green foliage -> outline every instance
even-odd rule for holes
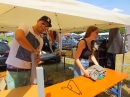
[[[74,32],[72,33],[80,34],[84,32],[85,31],[77,31],[79,32]]]
[[[11,37],[6,37],[2,35],[0,35],[0,38],[4,39],[10,42],[11,41],[14,39]]]
[[[109,32],[109,30],[100,30],[99,33],[104,33]]]
[[[123,34],[125,33],[125,28],[119,28],[120,33]],[[109,29],[105,30],[101,30],[98,32],[102,33],[109,32]]]
[[[120,28],[119,30],[121,34],[125,34],[125,28]]]
[[[125,33],[125,28],[119,28],[120,33],[123,34]],[[99,33],[105,33],[109,32],[109,29],[105,29],[107,30],[100,30]],[[80,34],[86,31],[76,31],[78,32],[74,32],[72,33]]]

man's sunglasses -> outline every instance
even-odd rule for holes
[[[45,29],[49,29],[48,25],[47,27],[44,23],[40,24],[45,27],[47,28]]]

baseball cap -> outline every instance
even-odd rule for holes
[[[48,23],[50,28],[51,27],[52,27],[51,23],[51,19],[47,16],[43,15],[45,16],[43,16],[38,20],[42,20]]]

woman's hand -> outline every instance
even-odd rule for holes
[[[91,77],[89,75],[90,71],[91,70],[85,70],[84,75],[87,77]]]

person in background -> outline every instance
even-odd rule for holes
[[[52,41],[50,36],[48,32],[47,30],[47,32],[43,34],[43,38],[44,44],[43,42],[42,52],[49,53],[53,53],[52,46]]]
[[[55,50],[60,48],[58,47],[59,45],[59,36],[57,32],[55,31],[50,30],[50,34],[49,32],[52,42],[52,50],[55,51]]]
[[[108,39],[107,38],[103,40],[99,46],[98,50],[99,50],[98,54],[99,60],[100,67],[101,66],[105,68],[107,64],[107,51],[108,47],[107,49]]]
[[[90,56],[95,65],[99,65],[94,55],[94,49],[93,51],[94,46],[94,42],[96,39],[98,35],[98,28],[94,26],[89,26],[83,39],[79,41],[77,48],[77,50],[75,56],[74,72],[74,77],[76,77],[82,75],[86,75],[84,76],[89,77],[89,76],[88,72],[90,72],[86,70],[89,66],[89,58]]]
[[[34,53],[38,55],[36,61],[38,64],[40,60],[40,56],[39,52],[40,52],[43,45],[43,40],[41,36],[43,33],[44,32],[49,29],[52,25],[51,24],[51,20],[50,18],[46,16],[42,16],[41,18],[37,20],[36,25],[32,26],[27,26],[29,25],[23,24],[19,25],[18,29],[16,30],[14,40],[13,38],[12,44],[10,48],[10,52],[8,57],[6,61],[7,67],[7,77],[6,75],[7,87],[8,89],[19,88],[17,87],[25,86],[30,84],[34,84],[31,81],[31,66],[32,62],[31,57],[31,53]]]
[[[57,32],[55,31],[49,30],[51,31],[47,31],[47,32],[43,34],[43,39],[44,43],[43,44],[42,51],[45,51],[47,53],[53,53],[57,48],[58,50],[59,37]]]

